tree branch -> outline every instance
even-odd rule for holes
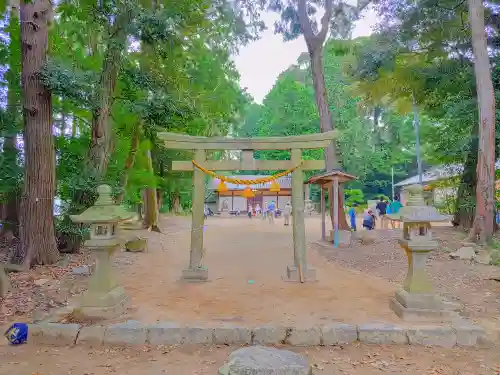
[[[326,38],[326,36],[328,32],[329,26],[333,13],[333,0],[326,0],[325,3],[325,12],[322,18],[321,19],[321,28],[316,38],[318,42],[318,43],[323,44]]]
[[[307,44],[312,46],[315,42],[316,38],[312,29],[309,17],[307,13],[306,0],[298,0],[298,15],[302,30],[304,36]],[[327,0],[330,2],[332,0]]]

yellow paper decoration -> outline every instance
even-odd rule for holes
[[[222,175],[218,175],[214,172],[206,169],[199,164],[192,160],[193,165],[200,170],[214,178],[216,178],[220,180],[238,185],[257,185],[266,183],[274,181],[291,173],[301,166],[302,162],[298,164],[298,165],[287,170],[274,175],[262,177],[255,179],[251,180],[239,179],[235,177],[231,177]]]
[[[251,198],[255,196],[255,195],[251,189],[250,186],[248,186],[243,190],[242,195],[243,197],[247,198]]]
[[[218,185],[216,190],[219,192],[226,192],[228,191],[228,187],[227,186],[223,180],[220,180],[219,184]]]
[[[273,180],[270,187],[269,191],[272,192],[279,192],[280,190],[280,186],[278,182],[276,181],[278,180]]]

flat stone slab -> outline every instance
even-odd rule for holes
[[[76,324],[46,323],[39,324],[30,324],[28,327],[28,342],[34,344],[62,346],[71,346],[75,344],[80,329],[80,325]]]
[[[410,345],[436,346],[441,347],[450,348],[454,347],[457,343],[457,336],[455,331],[452,327],[434,326],[423,326],[418,328],[408,329],[408,336]]]
[[[147,334],[146,327],[137,321],[126,321],[128,322],[114,324],[107,327],[105,331],[103,340],[105,344],[115,345],[120,346],[135,346],[144,345],[146,342]]]
[[[359,326],[359,341],[372,344],[408,344],[408,339],[407,332],[404,328],[397,326],[388,324],[378,323],[372,324],[367,324]]]
[[[214,327],[192,326],[184,326],[175,322],[159,322],[147,325],[137,321],[128,321],[118,324],[82,326],[75,324],[47,323],[29,324],[29,343],[62,346],[78,344],[95,347],[103,345],[118,346],[140,346],[145,344],[158,345],[254,345],[258,347],[265,345],[284,345],[308,347],[322,345],[327,346],[353,343],[357,341],[370,344],[389,345],[416,345],[450,347],[457,346],[467,347],[476,346],[490,346],[500,342],[500,337],[495,330],[486,330],[465,319],[455,319],[451,324],[439,325],[411,325],[399,326],[382,322],[359,325],[359,326],[334,322],[312,327],[289,327],[269,325],[252,328],[230,324]]]
[[[348,344],[354,342],[358,340],[358,334],[357,327],[353,325],[341,323],[332,323],[320,327],[321,333],[321,344],[327,346],[331,345]]]
[[[270,347],[256,346],[239,349],[233,352],[229,357],[229,361],[219,369],[219,375],[312,375],[312,370],[306,358],[288,350],[282,350]]]

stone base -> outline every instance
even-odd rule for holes
[[[396,314],[400,318],[405,321],[414,322],[450,322],[459,316],[455,310],[460,309],[459,305],[444,301],[441,297],[433,294],[427,294],[409,293],[402,289],[401,289],[396,292],[394,297],[390,300],[390,307]]]
[[[123,287],[117,287],[112,290],[101,295],[97,295],[96,293],[87,293],[83,298],[81,304],[74,309],[72,314],[79,320],[92,320],[113,319],[125,313],[129,299],[125,292]]]
[[[283,280],[289,282],[300,282],[300,277],[298,268],[294,266],[287,266],[287,273],[286,277],[283,277]],[[313,282],[317,281],[316,276],[316,269],[310,266],[306,266],[302,271],[303,278],[304,282]]]
[[[206,268],[187,268],[182,271],[181,280],[187,282],[204,282],[208,281],[208,269]]]

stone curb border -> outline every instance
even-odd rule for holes
[[[147,325],[137,321],[129,321],[105,326],[101,325],[83,326],[76,324],[48,323],[30,324],[28,342],[37,344],[63,346],[81,345],[94,346],[110,345],[115,346],[172,345],[212,344],[221,345],[276,345],[283,344],[293,346],[325,346],[345,344],[356,342],[375,344],[402,344],[432,346],[451,348],[456,346],[467,347],[480,345],[491,346],[495,341],[488,338],[485,331],[482,327],[466,322],[449,326],[429,325],[406,327],[382,323],[355,325],[336,323],[307,328],[295,328],[280,326],[263,326],[250,329],[231,325],[211,328],[205,327],[187,327],[171,322],[161,322]]]

